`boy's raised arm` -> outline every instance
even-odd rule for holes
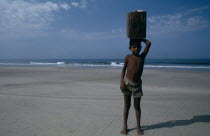
[[[142,54],[145,58],[146,56],[149,51],[151,44],[151,42],[149,40],[145,39],[140,39],[146,44],[146,48],[145,46],[143,53]]]

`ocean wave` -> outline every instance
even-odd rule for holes
[[[55,66],[63,66],[78,67],[82,67],[99,68],[122,68],[124,64],[125,63],[123,63],[119,61],[96,61],[92,62],[86,61],[77,62],[73,61],[59,61],[59,60],[52,62],[54,61],[42,61],[36,60],[38,61],[18,62],[0,62],[0,65],[9,66],[37,66],[48,66],[46,65]],[[146,68],[163,69],[186,69],[193,70],[205,70],[209,71],[210,69],[210,65],[189,65],[169,64],[147,64],[147,63],[143,66]]]
[[[167,65],[169,66],[165,65],[146,65],[143,67],[152,68],[184,68],[184,69],[188,68],[192,68],[193,70],[193,68],[198,69],[210,69],[210,66],[186,66],[188,65],[184,66],[180,66],[176,65],[172,66]]]
[[[80,63],[69,63],[68,65],[72,66],[81,67],[122,67],[124,63],[112,62],[110,63],[98,63],[94,64]]]
[[[57,62],[53,63],[49,62],[30,62],[30,64],[39,65],[63,65],[67,63],[65,62]]]
[[[121,67],[125,64],[123,63],[113,62],[112,61],[110,65],[113,66],[119,66]]]
[[[107,64],[103,63],[90,64],[88,63],[75,63],[59,62],[52,63],[50,62],[30,62],[30,64],[35,65],[67,65],[77,67],[117,67],[119,68],[123,67],[124,63],[115,62],[105,63]],[[144,67],[147,68],[167,68],[184,69],[210,69],[210,66],[205,66],[207,65],[202,66],[188,65],[151,65],[145,64]]]
[[[76,63],[73,63],[69,64],[70,66],[83,67],[102,67],[107,66],[109,65],[101,64],[90,64]]]
[[[176,68],[180,69],[178,68],[187,69],[210,69],[210,66],[206,66],[205,64],[205,66],[201,66],[189,65],[151,65],[145,64],[144,67],[147,68]],[[124,63],[111,62],[111,64],[109,65],[114,66],[123,67]]]

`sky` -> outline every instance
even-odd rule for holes
[[[0,59],[118,59],[123,59],[125,55],[130,54],[129,47],[129,40],[126,36],[126,17],[128,12],[139,10],[145,10],[147,13],[147,35],[146,39],[150,40],[152,44],[147,58],[154,59],[210,59],[210,0],[124,0],[0,0]],[[143,49],[144,44],[142,43]]]

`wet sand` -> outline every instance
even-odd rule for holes
[[[121,69],[98,69],[61,67],[16,67],[0,66],[0,135],[3,136],[90,136],[120,136],[123,122],[122,117],[123,113],[123,96],[119,88],[120,75]],[[193,136],[210,136],[210,72],[194,71],[160,70],[145,69],[142,77],[143,83],[143,89],[144,95],[141,102],[142,114],[141,124],[146,136],[184,136],[188,135]],[[133,106],[132,106],[129,113],[128,126],[129,130],[128,135],[137,135],[135,127],[136,126],[135,113]]]

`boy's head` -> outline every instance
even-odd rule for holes
[[[130,51],[131,50],[133,54],[139,54],[140,51],[142,46],[141,45],[141,40],[139,39],[130,39],[129,46]]]
[[[141,45],[141,40],[139,39],[130,39],[129,45],[129,49],[130,49],[132,45],[142,46]]]

